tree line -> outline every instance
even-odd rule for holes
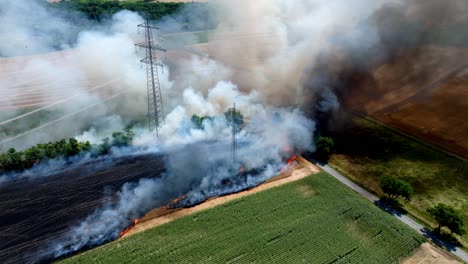
[[[138,13],[146,19],[153,20],[159,20],[170,15],[170,20],[177,23],[181,28],[176,30],[182,30],[186,31],[193,30],[203,30],[214,29],[220,21],[214,8],[207,3],[191,2],[187,3],[179,2],[163,2],[140,0],[127,1],[109,0],[70,0],[68,1],[61,1],[57,3],[48,3],[48,7],[60,12],[78,12],[85,15],[89,20],[99,22],[109,18],[114,14],[122,10],[129,10]],[[74,17],[69,15],[66,17]]]
[[[167,2],[169,3],[161,2],[139,1],[128,1],[106,0],[72,0],[70,1],[61,1],[57,3],[51,4],[54,7],[71,10],[76,10],[86,15],[88,19],[100,21],[104,18],[109,17],[118,12],[125,9],[139,13],[152,20],[156,20],[168,15],[178,12],[186,3],[174,2]]]
[[[59,141],[42,144],[38,144],[25,150],[19,151],[11,147],[6,153],[0,154],[0,172],[21,171],[32,167],[37,164],[50,159],[65,158],[69,158],[80,154],[89,153],[95,157],[108,154],[113,146],[117,147],[130,146],[135,135],[131,128],[126,128],[123,132],[119,131],[112,133],[112,138],[105,138],[101,144],[93,145],[88,141],[84,142],[80,142],[74,138],[70,138],[68,141],[64,139]]]

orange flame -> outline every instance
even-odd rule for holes
[[[297,156],[295,155],[291,156],[287,161],[286,166],[284,166],[284,167],[280,169],[280,173],[284,173],[291,167],[293,163],[297,158]]]
[[[292,157],[288,159],[287,164],[289,166],[293,165],[292,164],[296,159],[297,158],[296,155],[293,155]]]
[[[139,220],[140,219],[136,218],[132,221],[134,222],[128,227],[126,229],[119,233],[119,238],[120,238],[126,234],[137,224],[138,224]]]
[[[176,198],[172,200],[167,204],[162,206],[163,209],[170,209],[171,207],[171,205],[176,205],[181,201],[187,198],[187,197],[188,196],[184,195],[183,196]]]

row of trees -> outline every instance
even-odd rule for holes
[[[0,167],[2,171],[8,171],[21,170],[31,168],[35,164],[43,160],[61,157],[70,157],[84,151],[90,151],[92,147],[89,142],[78,142],[75,138],[70,138],[68,141],[62,140],[55,142],[51,142],[44,144],[39,144],[23,151],[17,151],[13,148],[10,148],[7,152],[0,155]]]
[[[96,156],[108,154],[112,146],[118,147],[127,146],[131,144],[135,135],[129,127],[122,132],[114,132],[111,139],[107,138],[104,139],[102,144],[97,145],[93,145],[88,142],[80,142],[74,138],[70,138],[68,141],[64,140],[37,145],[22,151],[17,151],[13,148],[10,148],[6,153],[0,154],[0,170],[3,172],[24,170],[30,168],[36,164],[49,159],[63,158],[67,158],[75,156],[79,154],[87,153],[91,152],[92,155]]]
[[[427,212],[437,221],[438,225],[435,231],[438,233],[440,233],[442,227],[447,227],[451,232],[462,236],[466,232],[463,228],[464,219],[462,214],[453,208],[447,205],[443,204],[439,204],[427,210]],[[387,196],[387,198],[395,202],[399,197],[403,197],[407,201],[409,201],[414,192],[412,186],[407,182],[403,180],[388,176],[383,176],[380,182],[380,186],[382,190]]]
[[[109,17],[118,12],[125,9],[139,13],[152,20],[157,20],[167,15],[171,15],[180,11],[182,7],[186,5],[185,3],[177,2],[161,2],[139,1],[128,1],[106,0],[73,0],[69,1],[61,1],[57,3],[51,4],[54,7],[69,10],[77,10],[84,14],[90,19],[100,21],[104,18]],[[203,3],[192,3],[198,5],[207,5]]]

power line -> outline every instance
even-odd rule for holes
[[[125,90],[118,93],[108,97],[92,105],[86,107],[77,111],[71,113],[49,122],[46,123],[38,127],[32,129],[0,142],[0,145],[4,144],[13,140],[31,133],[53,124],[70,117],[92,108],[96,106],[106,102],[127,92],[129,90]]]
[[[80,95],[81,94],[76,94],[74,95],[69,97],[58,101],[40,108],[34,110],[24,114],[15,117],[5,121],[0,122],[0,126],[4,125],[11,122],[25,117],[35,113],[52,107],[61,104],[74,98]],[[99,85],[88,90],[88,92],[104,87],[119,80],[120,79],[115,79],[108,82]]]

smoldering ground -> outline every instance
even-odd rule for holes
[[[254,96],[241,94],[232,85],[220,83],[212,92],[218,95],[205,97],[198,95],[186,96],[186,103],[181,105],[168,114],[168,120],[160,130],[160,136],[154,146],[167,156],[166,172],[162,177],[142,179],[137,183],[125,185],[119,193],[119,198],[117,202],[99,209],[71,229],[61,241],[54,243],[42,252],[57,257],[69,254],[86,247],[94,246],[117,238],[120,232],[128,226],[134,218],[138,218],[151,209],[163,205],[171,199],[185,195],[184,204],[189,205],[199,203],[210,197],[236,192],[255,186],[277,174],[285,165],[285,160],[292,154],[291,150],[300,151],[314,151],[312,137],[315,123],[307,119],[299,110],[287,110],[268,107],[251,101]],[[238,157],[236,165],[232,163],[230,140],[232,130],[224,116],[218,114],[203,123],[203,129],[196,128],[190,120],[193,99],[215,112],[217,108],[225,109],[219,105],[223,102],[229,105],[233,100],[238,100],[240,109],[246,108],[246,124],[238,135]],[[155,142],[143,132],[135,141],[136,145],[150,146],[150,142]],[[240,174],[241,165],[246,173]]]
[[[210,50],[211,59],[194,57],[174,63],[163,79],[163,94],[168,111],[167,120],[161,130],[161,135],[157,141],[147,133],[140,132],[134,143],[139,146],[153,146],[155,151],[169,152],[168,171],[162,178],[142,180],[138,183],[125,185],[120,192],[118,201],[100,209],[72,228],[63,239],[50,245],[41,253],[57,256],[111,240],[135,217],[139,217],[148,209],[163,204],[165,200],[189,193],[195,202],[208,196],[253,186],[273,175],[282,164],[282,148],[288,146],[299,150],[313,150],[312,138],[315,124],[294,108],[300,107],[308,112],[329,112],[338,107],[345,94],[366,77],[371,66],[390,59],[405,49],[412,49],[435,39],[446,41],[446,37],[430,33],[431,26],[421,27],[405,27],[416,17],[423,18],[433,13],[446,25],[463,24],[466,18],[466,6],[464,1],[375,1],[365,0],[343,1],[305,1],[267,0],[243,1],[220,1],[215,4],[222,20],[212,38],[220,40]],[[86,67],[77,71],[91,72],[107,79],[123,76],[122,86],[134,89],[140,100],[125,100],[126,111],[140,116],[145,110],[144,92],[144,75],[138,67],[138,56],[133,53],[133,33],[118,31],[142,21],[136,14],[126,13],[131,19],[121,19],[112,34],[96,31],[81,33],[80,49],[83,53],[79,59]],[[207,144],[206,141],[229,142],[230,128],[221,117],[206,122],[203,130],[193,127],[189,121],[192,114],[219,116],[235,102],[248,120],[247,126],[238,136],[247,143],[239,152],[240,162],[253,169],[262,168],[262,174],[245,177],[243,181],[231,186],[224,186],[225,181],[238,175],[229,170],[229,146],[224,143]],[[447,32],[465,34],[447,25]],[[226,39],[226,32],[237,33],[237,37]],[[422,19],[417,24],[426,23]]]

